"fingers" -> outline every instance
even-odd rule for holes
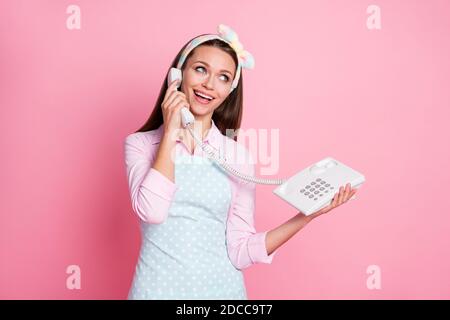
[[[351,192],[350,183],[347,183],[345,189],[343,197],[343,202],[347,202],[349,198],[350,190]]]
[[[168,113],[168,118],[171,119],[182,107],[186,106],[185,102],[183,101],[179,101],[178,103],[172,106],[171,105],[167,111]]]
[[[175,95],[175,93],[179,92],[177,89],[177,85],[179,81],[180,80],[176,79],[170,84],[166,92],[165,98],[164,99],[162,103],[163,106],[169,99]]]
[[[186,98],[185,98],[183,93],[180,92],[179,94],[176,94],[169,99],[164,107],[165,109],[169,108],[170,109],[175,108],[178,104],[183,103],[186,105],[187,103]]]
[[[176,91],[174,91],[170,93],[166,100],[163,104],[163,108],[165,109],[172,105],[177,98],[183,97],[184,94],[182,92]]]
[[[178,104],[183,103],[183,105],[189,108],[189,104],[184,93],[176,91],[178,92],[175,93],[171,96],[163,107],[164,110],[168,108],[170,109],[175,108]]]
[[[173,112],[176,112],[183,107],[185,107],[189,109],[189,104],[185,101],[187,100],[183,99],[178,102],[177,103],[177,104],[172,107],[171,106],[171,110],[173,110]]]
[[[346,202],[356,193],[356,189],[352,189],[350,183],[347,183],[345,187],[343,186],[340,187],[339,191],[340,192],[336,194],[337,196],[337,201],[336,206],[338,206]]]
[[[357,189],[353,189],[351,188],[351,184],[347,183],[345,187],[341,186],[339,190],[334,196],[330,204],[327,206],[314,213],[309,217],[314,218],[322,214],[326,213],[342,204],[346,202],[356,193]]]
[[[168,88],[168,91],[173,92],[173,91],[177,91],[177,87],[180,81],[178,80],[180,79],[175,79],[177,80],[172,81]]]
[[[341,186],[339,189],[338,202],[337,204],[338,206],[342,204],[343,200],[344,191],[344,187]]]
[[[172,94],[172,93],[177,91],[177,86],[178,80],[174,80],[169,86],[166,92],[166,94],[162,104],[164,104]]]
[[[333,208],[337,206],[337,202],[338,198],[337,193],[332,200],[332,202],[327,206],[321,209],[317,212],[312,215],[315,217],[328,212],[333,209]]]
[[[339,189],[339,190],[334,196],[332,203],[333,208],[338,206],[342,204],[344,196],[344,187],[341,186]]]
[[[336,193],[333,198],[332,202],[331,203],[332,208],[336,207],[338,203],[338,193]]]

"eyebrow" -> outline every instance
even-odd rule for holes
[[[211,66],[207,63],[203,61],[199,60],[198,60],[193,63],[195,63],[199,62],[204,64],[209,67]],[[233,74],[229,71],[224,69],[219,71],[222,72],[226,72],[230,74],[231,75]]]

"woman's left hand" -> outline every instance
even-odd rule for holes
[[[337,207],[348,201],[356,192],[358,190],[354,189],[351,189],[350,184],[349,182],[345,187],[341,186],[338,193],[336,193],[331,203],[327,206],[312,214],[307,217],[311,219],[311,220],[323,214],[328,212]]]

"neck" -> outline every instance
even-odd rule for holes
[[[206,116],[201,118],[199,117],[195,117],[195,127],[194,125],[195,130],[193,130],[199,134],[201,129],[201,135],[203,140],[207,135],[209,130],[211,129],[212,125],[211,117]]]
[[[207,135],[209,131],[212,127],[212,122],[211,117],[205,117],[203,118],[195,117],[195,120],[193,128],[194,133],[196,133],[199,137],[200,135],[200,130],[201,132],[202,141]],[[187,130],[183,130],[185,136],[187,136],[189,140],[190,139],[192,138]]]

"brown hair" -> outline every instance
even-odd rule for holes
[[[222,134],[226,135],[228,129],[234,129],[230,132],[235,132],[240,128],[242,116],[243,93],[243,77],[241,72],[240,78],[237,86],[214,112],[212,118],[215,124]],[[163,122],[163,116],[161,106],[168,88],[167,80],[170,68],[169,68],[160,91],[160,93],[153,110],[150,116],[144,125],[138,130],[135,132],[143,132],[158,129]],[[219,48],[228,53],[233,59],[237,67],[238,61],[235,51],[226,43],[217,39],[212,39],[201,44],[200,46],[210,46]],[[176,66],[183,51],[188,44],[192,39],[187,43],[185,44],[171,64],[171,68]],[[182,66],[181,69],[184,70],[186,63],[198,47],[190,52]],[[233,139],[237,142],[237,136],[233,134]]]

